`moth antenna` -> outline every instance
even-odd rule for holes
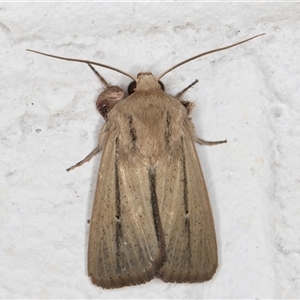
[[[73,58],[69,58],[53,55],[37,51],[29,49],[26,49],[26,51],[28,51],[46,56],[63,60],[78,62],[90,64],[96,65],[98,66],[112,70],[122,74],[130,78],[135,81],[136,81],[136,78],[135,78],[129,74],[116,68],[103,64],[87,60],[77,59]]]
[[[219,48],[202,53],[192,57],[177,64],[166,71],[157,78],[157,80],[161,79],[162,77],[171,71],[182,65],[198,58],[212,53],[228,49],[256,38],[265,34],[266,33],[263,33],[247,39],[231,45]]]

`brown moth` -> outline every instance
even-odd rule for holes
[[[194,82],[175,97],[166,94],[159,79],[167,73],[185,63],[205,55],[230,48],[248,41],[262,35],[261,34],[232,45],[199,54],[174,66],[156,78],[149,72],[139,73],[136,78],[120,70],[95,62],[55,56],[31,50],[30,51],[56,58],[87,63],[97,75],[106,88],[99,96],[96,104],[99,111],[106,121],[101,131],[97,147],[84,159],[68,169],[68,171],[88,161],[102,149],[102,154],[91,220],[88,253],[88,273],[93,283],[104,288],[116,288],[144,283],[156,277],[166,282],[188,283],[203,282],[211,279],[218,267],[217,246],[213,218],[208,195],[194,143],[210,145],[223,143],[227,141],[207,142],[196,137],[194,127],[189,116],[193,107],[192,103],[181,99],[182,94],[198,81]],[[129,87],[129,95],[118,86],[110,86],[91,65],[96,65],[111,69],[127,76],[134,80]]]

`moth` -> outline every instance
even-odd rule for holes
[[[88,273],[93,283],[106,289],[117,288],[144,283],[156,277],[165,282],[188,283],[200,283],[211,279],[216,271],[218,264],[217,244],[212,213],[207,190],[195,147],[195,142],[208,145],[220,144],[227,141],[209,142],[197,138],[190,116],[194,103],[182,100],[182,94],[197,82],[197,80],[175,96],[166,94],[160,79],[170,71],[188,62],[208,54],[236,46],[262,35],[261,34],[232,45],[216,49],[197,55],[174,66],[156,78],[149,72],[141,72],[135,77],[117,69],[97,62],[56,56],[32,50],[27,50],[51,57],[88,64],[100,79],[105,88],[98,98],[96,104],[97,108],[106,121],[101,130],[97,147],[84,159],[67,170],[73,169],[88,161],[97,153],[103,151],[99,170],[90,227],[88,251]],[[96,65],[116,71],[129,77],[134,81],[129,85],[128,94],[119,87],[109,85],[92,65]]]

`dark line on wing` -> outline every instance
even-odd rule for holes
[[[166,145],[169,145],[170,141],[171,132],[170,131],[171,117],[169,111],[167,111],[166,120],[166,124],[165,139]]]
[[[133,146],[134,150],[135,149],[137,137],[136,132],[136,130],[133,125],[133,118],[131,114],[129,117],[128,115],[129,126],[131,139]]]
[[[121,257],[120,252],[120,248],[121,240],[123,236],[122,232],[121,215],[121,202],[120,192],[119,171],[119,140],[120,139],[116,138],[116,143],[115,164],[115,185],[116,197],[115,201],[116,209],[116,235],[115,233],[116,241],[116,259],[117,271],[121,273],[121,266],[120,261]]]
[[[188,259],[190,265],[191,261],[191,238],[189,212],[188,193],[187,181],[186,162],[185,154],[183,144],[183,137],[181,137],[181,155],[183,174],[183,197],[185,213],[185,231],[187,232],[188,238],[188,246],[187,244],[189,256]]]
[[[183,197],[184,203],[185,213],[188,213],[188,199],[187,195],[188,191],[187,186],[187,182],[186,165],[185,156],[183,144],[183,137],[181,137],[181,157],[183,172]]]
[[[161,246],[163,241],[162,232],[161,222],[159,213],[158,202],[156,191],[156,174],[155,170],[151,166],[148,171],[148,175],[150,188],[150,194],[152,210],[153,221],[157,240],[159,245]]]

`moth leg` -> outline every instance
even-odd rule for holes
[[[179,100],[182,105],[186,108],[188,115],[190,115],[192,111],[195,106],[195,104],[193,102],[187,101],[181,99],[182,95],[189,89],[195,85],[198,81],[197,78],[196,80],[180,92],[174,97]]]
[[[201,139],[197,137],[195,137],[195,141],[200,144],[203,145],[209,145],[209,146],[225,143],[227,143],[227,140],[217,141],[206,141]]]
[[[99,79],[105,88],[108,88],[109,86],[109,85],[105,79],[100,75],[92,65],[88,63],[88,65],[96,75]]]
[[[179,100],[180,100],[183,94],[197,83],[198,83],[198,82],[197,78],[195,81],[185,88],[174,97],[177,98]]]
[[[87,162],[95,155],[102,150],[101,149],[98,145],[95,149],[82,160],[67,169],[68,173],[71,170],[75,169],[75,168],[80,166],[84,164],[86,162]]]

